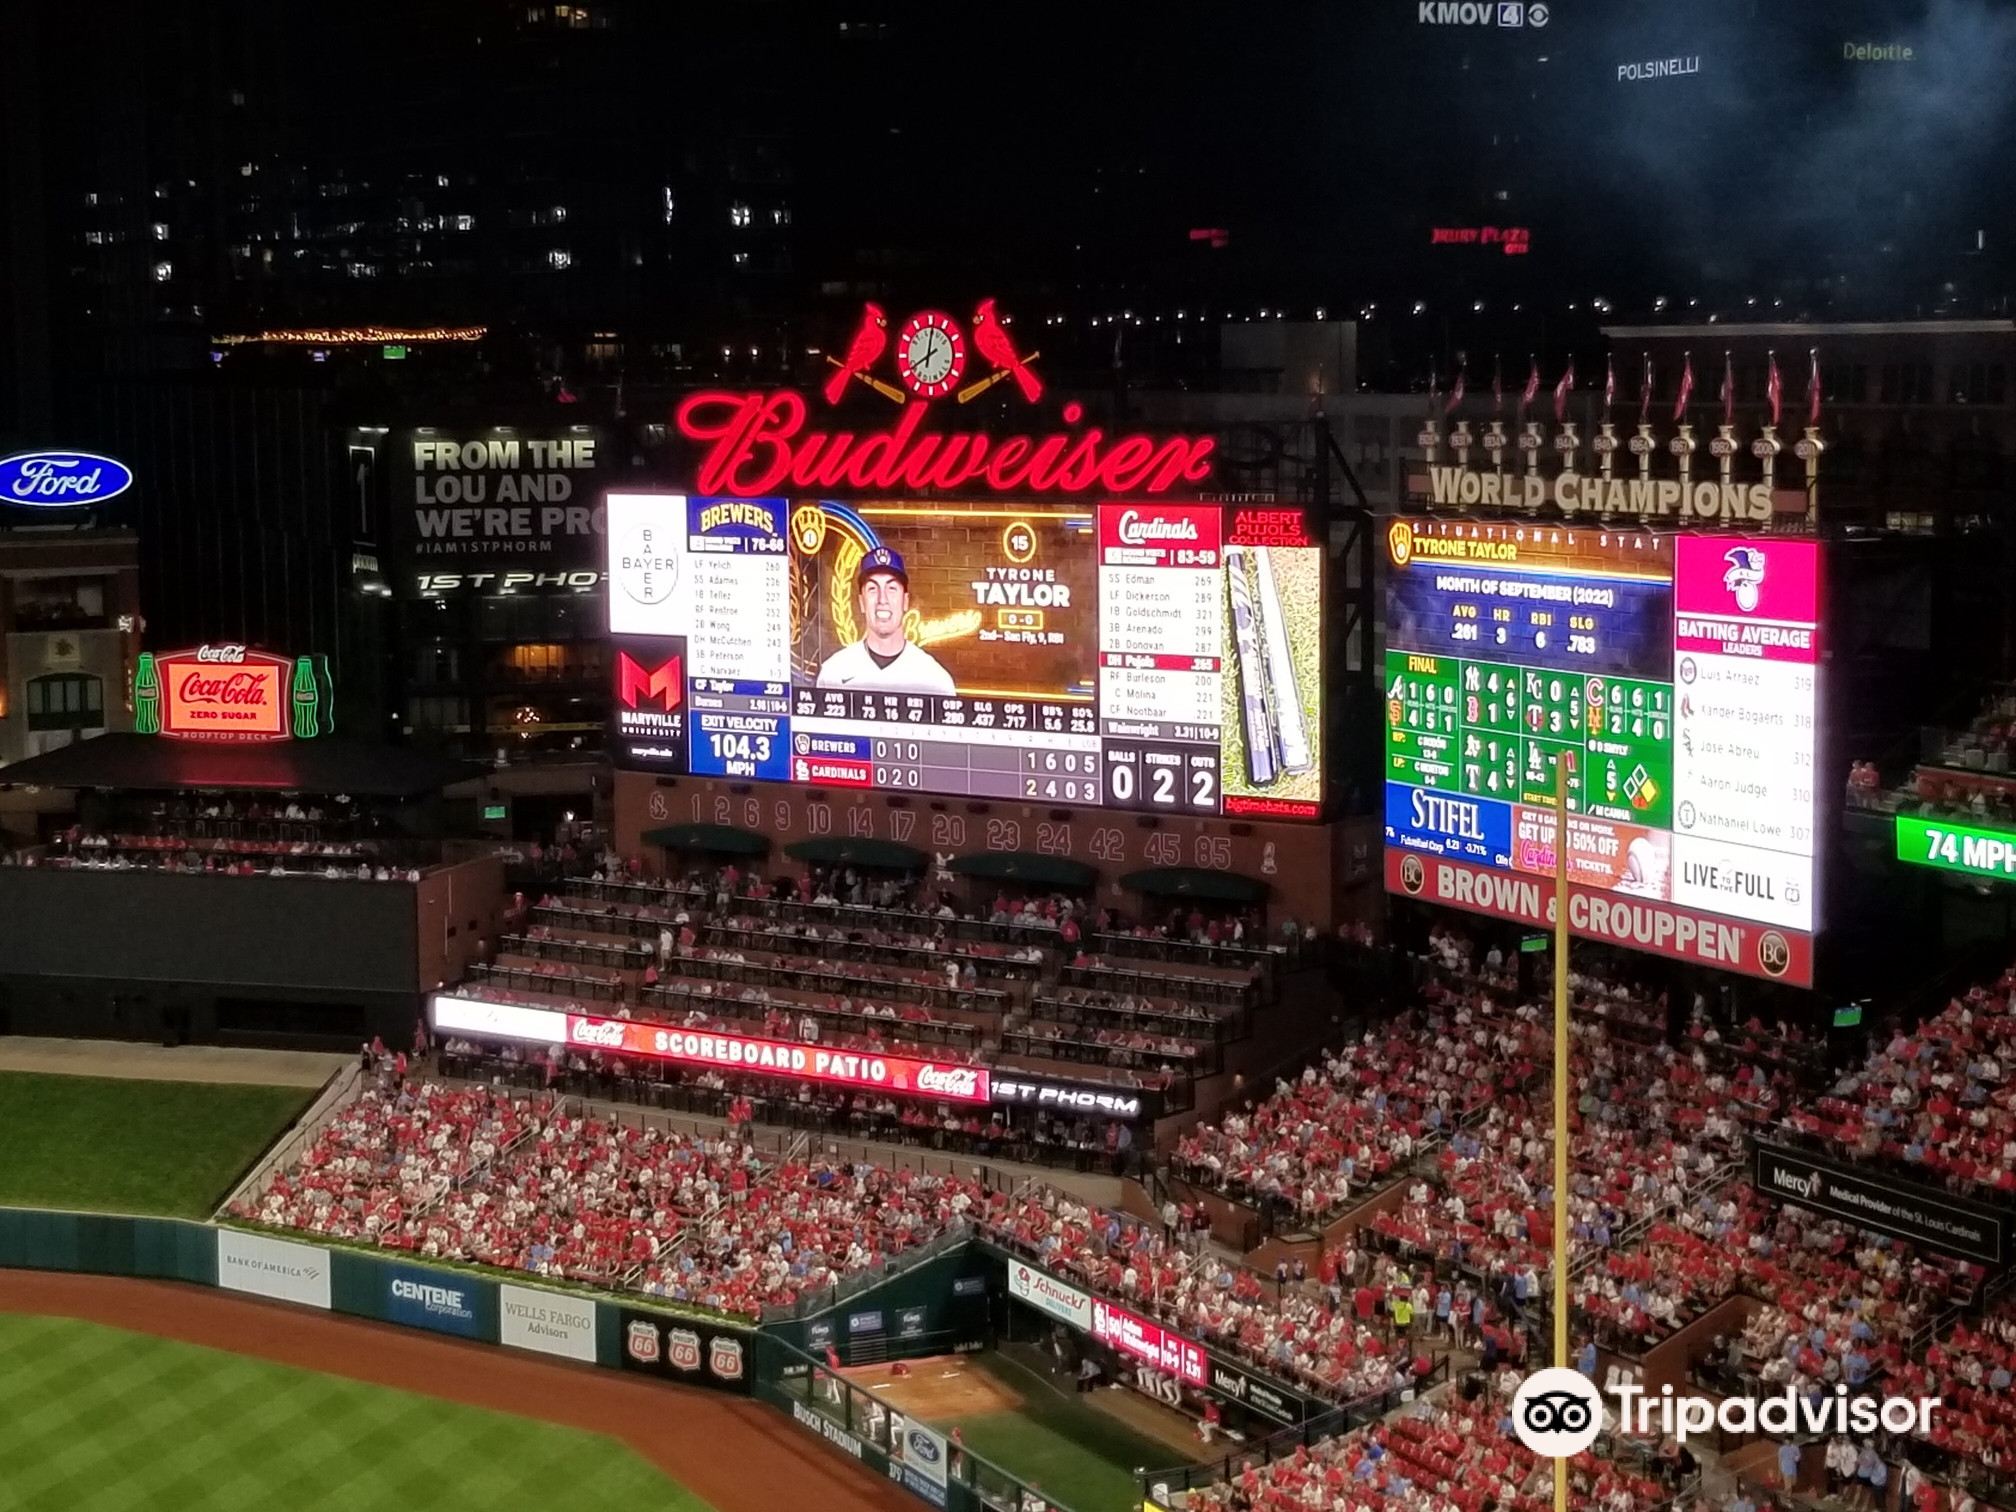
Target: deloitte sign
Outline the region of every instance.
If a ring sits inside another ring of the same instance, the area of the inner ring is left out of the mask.
[[[1527,3],[1523,0],[1442,0],[1417,0],[1417,24],[1442,26],[1519,28],[1547,26],[1550,17],[1549,5],[1543,3]]]

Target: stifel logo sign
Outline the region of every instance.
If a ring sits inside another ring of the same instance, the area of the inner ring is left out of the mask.
[[[161,700],[161,733],[180,737],[244,741],[288,739],[288,704],[292,661],[289,657],[235,645],[207,645],[188,651],[163,654],[156,658]]]

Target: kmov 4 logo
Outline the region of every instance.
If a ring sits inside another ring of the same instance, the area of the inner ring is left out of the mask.
[[[1636,1437],[1663,1436],[1681,1442],[1714,1429],[1735,1434],[1808,1435],[1871,1435],[1879,1428],[1896,1435],[1928,1435],[1941,1398],[1851,1396],[1846,1385],[1836,1385],[1831,1392],[1804,1395],[1789,1388],[1773,1396],[1716,1398],[1676,1393],[1670,1385],[1650,1393],[1636,1380],[1619,1375],[1608,1384],[1617,1430]],[[1514,1434],[1525,1447],[1545,1459],[1570,1458],[1589,1449],[1606,1424],[1604,1393],[1578,1370],[1556,1367],[1538,1371],[1523,1381],[1514,1396],[1511,1415]]]
[[[1520,27],[1527,26],[1544,27],[1551,18],[1548,5],[1536,0],[1433,0],[1417,0],[1417,23],[1434,25]]]

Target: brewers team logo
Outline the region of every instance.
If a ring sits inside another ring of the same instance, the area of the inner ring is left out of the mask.
[[[696,1331],[684,1329],[673,1329],[668,1331],[667,1339],[668,1363],[680,1371],[695,1372],[700,1368],[701,1354],[700,1339]]]
[[[1388,535],[1389,554],[1394,566],[1406,566],[1411,561],[1412,549],[1412,526],[1404,521],[1396,521],[1389,526]]]
[[[717,1337],[711,1341],[709,1353],[709,1368],[716,1377],[729,1381],[740,1381],[744,1372],[744,1356],[742,1343],[734,1338]]]
[[[656,1364],[660,1355],[660,1337],[657,1327],[648,1321],[638,1320],[631,1323],[627,1331],[626,1350],[631,1359],[641,1364]]]
[[[1401,859],[1400,878],[1403,889],[1410,895],[1419,895],[1425,884],[1425,865],[1418,856],[1410,854]]]
[[[800,506],[793,511],[791,518],[792,534],[801,551],[809,555],[815,555],[822,549],[827,533],[827,519],[824,511],[816,504]]]

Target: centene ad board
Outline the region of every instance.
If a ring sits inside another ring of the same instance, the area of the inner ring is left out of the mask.
[[[607,498],[609,623],[616,650],[615,758],[625,766],[708,776],[1209,815],[1316,818],[1321,805],[1321,548],[1303,511],[1196,503],[914,502],[702,498],[616,493]],[[675,700],[663,674],[676,664],[685,686]]]
[[[988,1070],[894,1055],[847,1051],[731,1033],[691,1030],[660,1024],[517,1005],[496,1004],[437,993],[430,1001],[430,1018],[437,1032],[482,1040],[506,1040],[699,1066],[723,1071],[811,1080],[962,1103],[987,1103],[991,1097]]]
[[[1131,1311],[1094,1296],[1092,1305],[1090,1333],[1122,1354],[1148,1364],[1199,1388],[1209,1385],[1209,1364],[1203,1346]]]
[[[1386,874],[1389,890],[1530,923],[1552,923],[1557,772],[1567,775],[1570,928],[1579,934],[1749,974],[1809,985],[1814,930],[1814,762],[1820,553],[1815,541],[1618,532],[1555,525],[1392,522],[1387,535]]]

